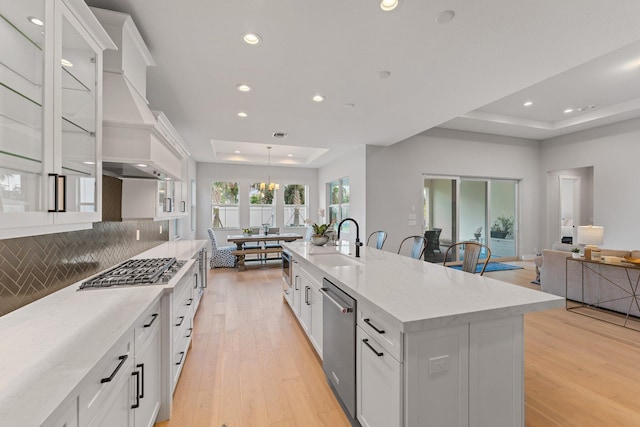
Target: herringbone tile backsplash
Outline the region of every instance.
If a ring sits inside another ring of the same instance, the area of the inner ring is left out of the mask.
[[[84,278],[103,270],[168,240],[168,221],[157,222],[149,221],[128,221],[124,222],[105,222],[95,223],[92,229],[38,236],[0,240],[0,316],[1,316]],[[140,241],[135,241],[136,230],[140,230]]]

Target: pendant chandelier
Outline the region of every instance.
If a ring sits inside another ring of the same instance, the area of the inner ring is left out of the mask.
[[[266,189],[270,191],[278,190],[279,188],[279,184],[278,184],[271,182],[270,173],[270,166],[271,168],[270,159],[270,153],[272,148],[271,146],[267,146],[268,154],[268,167],[269,173],[267,182],[261,182],[260,185],[260,190],[263,191]]]

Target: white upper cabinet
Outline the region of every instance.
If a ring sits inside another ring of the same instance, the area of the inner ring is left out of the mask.
[[[94,222],[101,220],[101,166],[102,60],[103,50],[117,48],[82,0],[23,0],[19,1],[1,0],[0,5],[0,58],[0,238],[18,237],[87,228]]]

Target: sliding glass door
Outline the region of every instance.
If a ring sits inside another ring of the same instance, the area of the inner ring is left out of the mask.
[[[424,175],[424,206],[425,230],[441,230],[438,247],[425,252],[425,261],[441,262],[443,258],[442,254],[450,244],[461,241],[476,241],[491,247],[492,257],[517,257],[516,226],[518,181],[510,180],[470,177],[449,177]],[[457,253],[451,260],[461,260],[463,254]],[[426,231],[428,235],[433,236],[433,232]]]

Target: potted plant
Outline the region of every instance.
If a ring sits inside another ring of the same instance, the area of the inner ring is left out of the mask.
[[[252,235],[252,231],[251,228],[243,228],[243,230],[242,231],[244,236],[250,236]]]
[[[491,237],[504,239],[508,236],[513,234],[513,230],[514,222],[513,216],[507,217],[503,215],[499,215],[496,219],[491,227]]]
[[[311,238],[311,242],[315,245],[322,246],[328,242],[329,238],[326,234],[330,229],[330,224],[323,224],[319,225],[315,223],[312,225],[313,231]]]
[[[574,248],[571,250],[572,254],[572,258],[580,258],[580,249],[578,248]]]

